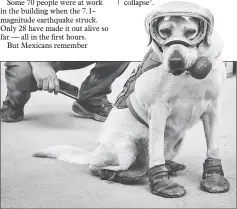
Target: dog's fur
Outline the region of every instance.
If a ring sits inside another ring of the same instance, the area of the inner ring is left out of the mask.
[[[144,73],[137,80],[135,86],[135,92],[130,96],[135,97],[138,105],[133,107],[149,126],[149,128],[139,122],[131,113],[128,109],[121,109],[113,108],[102,128],[98,140],[98,144],[93,152],[88,152],[69,146],[57,146],[44,149],[34,154],[34,156],[41,157],[57,158],[57,159],[80,164],[88,164],[90,169],[94,174],[98,175],[102,169],[106,169],[116,171],[127,171],[134,163],[138,163],[141,167],[147,165],[148,168],[165,163],[165,159],[172,160],[176,155],[181,145],[186,131],[201,119],[203,123],[206,137],[207,147],[207,157],[218,158],[218,147],[216,142],[217,136],[217,127],[220,114],[220,94],[223,83],[225,79],[225,67],[220,56],[213,61],[211,71],[205,79],[199,80],[195,79],[185,72],[178,76],[171,75],[169,67],[169,58],[176,49],[181,53],[185,61],[185,68],[189,68],[197,60],[199,53],[196,47],[187,47],[180,44],[175,44],[167,47],[163,47],[163,64]],[[181,17],[170,17],[169,20],[163,20],[159,22],[159,33],[166,27],[170,27],[172,31],[170,35],[184,36],[187,29],[198,30],[198,23],[192,18],[188,20]],[[157,51],[156,43],[152,42],[153,51]],[[139,108],[145,110],[140,113]],[[190,35],[195,36],[196,32]]]

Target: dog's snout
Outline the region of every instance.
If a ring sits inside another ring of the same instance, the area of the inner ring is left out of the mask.
[[[171,56],[169,60],[169,66],[171,70],[176,70],[183,69],[185,65],[184,59],[181,54],[178,50],[175,50]]]

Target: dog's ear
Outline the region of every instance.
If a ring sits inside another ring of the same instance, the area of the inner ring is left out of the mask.
[[[156,43],[152,40],[151,41],[151,47],[153,50],[157,55],[161,63],[162,61],[163,63],[163,53],[162,52]]]
[[[198,48],[199,53],[201,56],[205,56],[211,58],[212,60],[219,56],[224,47],[224,45],[219,36],[216,32],[213,32],[212,35],[209,36],[204,39],[200,44]]]
[[[158,46],[157,43],[155,43],[151,34],[152,33],[151,30],[152,19],[154,18],[155,12],[154,10],[153,12],[147,15],[145,19],[145,28],[148,35],[149,41],[148,46],[152,46],[151,47],[153,50],[157,55],[160,61],[163,62],[163,57],[162,52]]]

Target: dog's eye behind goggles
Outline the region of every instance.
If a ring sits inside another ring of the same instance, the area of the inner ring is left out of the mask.
[[[169,46],[173,44],[181,44],[188,47],[189,46],[198,46],[205,37],[207,32],[207,22],[203,19],[197,18],[199,19],[200,27],[199,32],[195,38],[191,40],[187,38],[175,37],[171,37],[167,39],[164,39],[159,35],[158,30],[158,21],[159,21],[161,17],[154,17],[150,24],[150,43],[153,39],[159,47],[165,46]]]

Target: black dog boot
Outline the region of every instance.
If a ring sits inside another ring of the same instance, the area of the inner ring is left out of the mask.
[[[116,181],[116,172],[111,170],[103,169],[102,171],[101,169],[100,176],[101,180]]]
[[[169,173],[170,175],[175,173],[179,171],[181,171],[187,168],[186,167],[186,166],[182,164],[169,160],[167,160],[166,159],[165,164],[169,170]]]
[[[176,198],[184,196],[186,193],[186,191],[184,187],[176,183],[169,179],[169,174],[168,174],[170,170],[168,169],[166,165],[158,165],[160,166],[155,166],[149,169],[148,173],[150,186],[151,192],[156,195],[159,196],[167,198]]]
[[[146,175],[147,171],[146,167],[136,168],[137,167],[133,168],[133,167],[127,170],[123,171],[119,171],[105,170],[107,169],[101,170],[100,175],[101,180],[105,180],[112,181],[123,184],[133,184],[139,180]]]
[[[204,170],[201,183],[201,188],[205,191],[212,193],[220,193],[227,192],[229,189],[230,185],[228,181],[224,176],[224,173],[222,168],[221,161],[220,159],[207,158],[205,161],[205,163],[203,165],[203,170]]]

